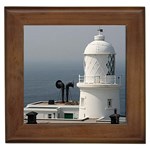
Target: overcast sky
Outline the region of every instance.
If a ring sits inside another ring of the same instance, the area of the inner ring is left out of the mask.
[[[83,63],[83,53],[87,45],[88,44],[94,40],[94,36],[98,34],[98,30],[99,26],[66,26],[34,26],[28,25],[30,26],[24,26],[24,57],[25,67],[26,67],[33,64],[41,65],[39,64],[49,64],[54,66],[57,65],[72,65],[81,66]],[[103,35],[105,35],[105,41],[106,41],[112,44],[116,52],[116,70],[121,68],[121,70],[125,70],[125,61],[126,43],[125,38],[126,40],[126,30],[125,26],[118,25],[110,26],[107,25],[103,25],[99,27],[103,28]]]

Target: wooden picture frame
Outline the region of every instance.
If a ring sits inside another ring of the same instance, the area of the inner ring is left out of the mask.
[[[45,7],[6,7],[5,10],[5,74],[6,100],[5,104],[6,124],[6,142],[24,142],[71,143],[145,143],[145,7],[90,7],[86,8],[78,7],[55,7],[51,8]],[[23,26],[26,25],[126,25],[127,29],[126,38],[126,55],[127,57],[126,62],[127,80],[126,78],[127,90],[126,100],[127,112],[127,123],[115,125],[109,124],[87,124],[83,123],[81,124],[77,123],[69,124],[65,123],[39,124],[28,125],[23,123],[24,91],[24,58],[23,41],[24,35]]]

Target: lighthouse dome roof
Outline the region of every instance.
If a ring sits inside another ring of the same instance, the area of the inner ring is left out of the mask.
[[[99,34],[99,35],[94,36],[94,41],[93,41],[87,45],[87,47],[85,49],[84,54],[115,54],[115,51],[112,45],[109,43],[103,40],[105,39],[104,35]]]

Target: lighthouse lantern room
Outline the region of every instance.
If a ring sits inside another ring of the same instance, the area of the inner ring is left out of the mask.
[[[115,73],[115,56],[116,54],[114,49],[112,45],[109,43],[105,41],[105,36],[101,34],[102,30],[103,29],[99,29],[99,34],[95,36],[94,37],[94,41],[88,44],[84,52],[84,76],[79,76],[79,81],[77,85],[80,89],[80,94],[79,115],[79,119],[82,119],[87,117],[92,118],[103,118],[108,119],[111,114],[113,114],[115,108],[117,108],[118,114],[120,111],[120,100],[119,96],[120,82],[121,78],[116,76]]]

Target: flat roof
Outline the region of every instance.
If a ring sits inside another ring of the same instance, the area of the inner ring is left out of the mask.
[[[77,101],[71,101],[63,103],[60,101],[55,101],[54,104],[48,104],[48,101],[40,101],[32,103],[31,103],[26,106],[29,107],[48,107],[46,106],[52,107],[56,107],[61,106],[59,107],[63,106],[67,106],[65,107],[70,106],[79,106],[79,102]]]

